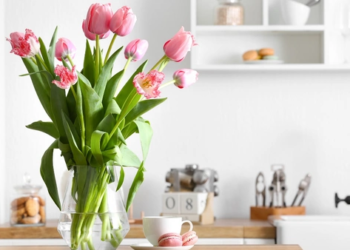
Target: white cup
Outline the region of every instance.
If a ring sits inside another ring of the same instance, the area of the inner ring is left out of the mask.
[[[180,234],[181,232],[181,228],[184,223],[189,223],[190,225],[190,230],[188,231],[192,231],[193,227],[191,221],[185,220],[183,222],[181,217],[161,216],[148,216],[143,218],[143,231],[145,236],[150,243],[155,246],[158,246],[158,239],[163,235],[167,233],[175,233]]]
[[[280,0],[281,4],[281,9],[284,22],[288,25],[305,25],[309,17],[310,11],[310,7],[298,2],[291,0]]]

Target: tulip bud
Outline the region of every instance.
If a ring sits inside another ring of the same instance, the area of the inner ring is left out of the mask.
[[[182,61],[185,57],[187,53],[192,47],[193,46],[197,45],[192,34],[189,32],[184,31],[184,27],[181,27],[180,31],[171,39],[166,42],[163,47],[163,49],[167,57],[171,60],[177,62]]]
[[[18,32],[14,32],[10,34],[10,39],[5,39],[10,42],[12,47],[11,53],[13,53],[22,57],[32,57],[39,53],[40,49],[40,44],[37,38],[31,30],[27,29],[26,28],[25,33],[25,34]]]
[[[86,20],[83,20],[82,27],[84,33],[87,39],[88,38],[90,40],[94,40],[96,39],[96,35],[92,33],[87,29]],[[110,35],[111,31],[109,30],[108,29],[107,33],[99,35],[99,38],[102,39],[106,38]]]
[[[91,5],[89,9],[87,14],[86,21],[87,30],[92,33],[96,35],[102,35],[108,32],[109,30],[109,25],[113,14],[110,3],[106,4],[105,4],[96,3]]]
[[[123,8],[118,9],[114,15],[113,16],[110,23],[110,29],[111,31],[119,36],[125,36],[129,34],[132,30],[137,20],[137,19],[136,15],[132,12],[131,8],[130,8],[126,6],[121,7]]]
[[[179,88],[184,88],[194,83],[198,80],[198,72],[194,70],[188,69],[179,69],[181,70],[177,70],[173,75],[173,80],[174,78],[175,82],[174,84]]]
[[[124,52],[126,60],[127,59],[132,58],[132,61],[137,61],[143,58],[148,48],[148,42],[145,40],[136,39],[136,40],[131,41],[126,47]]]
[[[55,51],[55,57],[60,61],[62,61],[62,59],[66,60],[68,55],[72,58],[74,58],[76,52],[76,48],[72,42],[69,39],[65,38],[59,38],[56,44]]]

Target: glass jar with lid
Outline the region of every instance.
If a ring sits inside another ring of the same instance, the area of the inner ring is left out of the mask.
[[[14,186],[15,191],[12,197],[10,205],[11,212],[10,215],[10,224],[13,226],[41,226],[45,225],[46,219],[46,215],[45,200],[44,196],[40,192],[42,186],[34,185],[30,184],[32,178],[27,173],[23,175],[24,185]]]
[[[244,23],[244,9],[240,2],[240,0],[219,0],[219,6],[216,8],[215,13],[216,21],[215,19],[215,24],[218,25],[243,25]]]

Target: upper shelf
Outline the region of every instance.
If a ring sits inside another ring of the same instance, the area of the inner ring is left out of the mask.
[[[277,71],[275,70],[282,71],[350,71],[350,64],[335,65],[315,64],[285,64],[265,65],[261,65],[239,64],[217,64],[215,65],[193,65],[193,68],[197,70],[210,71],[268,71]]]
[[[259,25],[247,25],[237,26],[215,25],[199,25],[195,27],[197,34],[204,34],[208,33],[212,34],[214,32],[223,32],[227,35],[227,32],[265,32],[288,33],[292,32],[297,33],[311,33],[309,32],[321,33],[326,30],[324,25],[308,25],[302,26],[280,25],[271,25],[267,26]]]

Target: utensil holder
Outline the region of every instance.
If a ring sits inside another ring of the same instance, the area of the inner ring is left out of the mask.
[[[306,207],[302,206],[284,207],[256,207],[252,206],[251,208],[250,206],[250,219],[253,220],[268,220],[268,217],[272,215],[274,216],[289,215],[305,215],[306,211]]]

